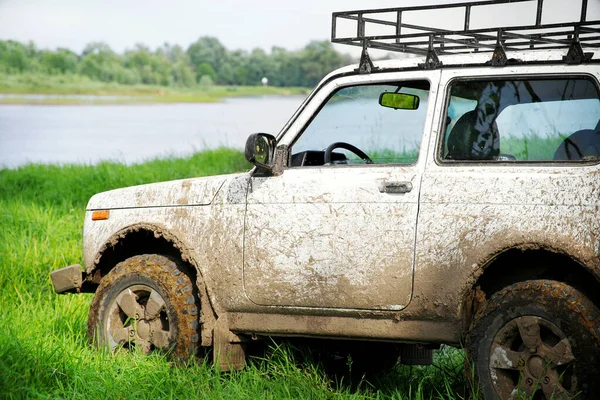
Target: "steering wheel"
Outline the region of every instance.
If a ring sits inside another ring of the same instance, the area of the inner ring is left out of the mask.
[[[354,146],[348,143],[342,142],[335,142],[328,146],[325,151],[324,158],[324,164],[329,164],[331,161],[331,155],[334,149],[341,148],[345,149],[352,152],[360,158],[367,164],[373,164],[373,162],[369,156],[361,150]]]

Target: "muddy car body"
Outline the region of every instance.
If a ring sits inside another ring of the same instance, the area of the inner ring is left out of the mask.
[[[243,366],[243,344],[251,338],[274,336],[298,336],[394,343],[404,347],[446,344],[468,347],[482,383],[490,382],[489,396],[506,397],[516,389],[532,395],[536,390],[519,381],[537,380],[542,394],[596,393],[590,378],[597,371],[600,334],[600,139],[599,52],[571,64],[564,62],[566,49],[509,51],[509,59],[495,64],[488,53],[426,57],[437,64],[424,67],[422,57],[345,67],[330,74],[314,90],[276,138],[262,133],[250,137],[246,154],[257,166],[248,173],[174,181],[115,190],[95,195],[87,206],[84,230],[84,274],[77,274],[72,267],[54,274],[61,291],[106,291],[127,273],[111,275],[116,265],[125,270],[132,259],[140,265],[132,270],[140,276],[157,262],[146,255],[161,255],[189,280],[179,281],[182,304],[192,305],[188,338],[180,345],[181,328],[158,345],[151,336],[145,336],[147,349],[175,344],[194,354],[204,347],[214,347],[224,366]],[[118,346],[126,339],[111,338],[102,309],[117,301],[116,310],[128,314],[121,292],[95,299],[90,312],[90,334]],[[365,101],[376,115],[365,135],[378,134],[365,139],[345,130]],[[383,93],[406,93],[418,98],[418,105],[389,107],[380,100]],[[387,124],[407,131],[400,144],[376,130]],[[362,149],[372,160],[343,151],[346,142]],[[553,142],[548,150],[541,151],[536,140]],[[515,370],[520,380],[512,383],[507,372]],[[564,327],[569,317],[577,327]],[[137,301],[140,313],[148,305]]]

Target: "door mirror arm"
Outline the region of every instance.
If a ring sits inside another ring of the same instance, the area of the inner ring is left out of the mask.
[[[271,172],[274,176],[278,176],[283,174],[284,167],[287,165],[289,154],[289,145],[279,145],[275,150],[274,160],[274,164]]]

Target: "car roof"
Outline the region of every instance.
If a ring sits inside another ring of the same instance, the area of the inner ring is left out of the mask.
[[[507,67],[512,67],[516,65],[533,65],[537,64],[558,65],[566,66],[567,64],[563,61],[563,57],[567,55],[567,50],[560,49],[544,50],[507,51],[506,55],[509,61]],[[438,57],[441,64],[437,69],[451,69],[471,67],[488,67],[493,54],[489,52],[473,52],[460,54],[442,55]],[[392,59],[373,62],[374,66],[381,71],[425,69],[421,66],[425,61],[425,56],[408,55],[404,58]],[[338,69],[329,74],[326,79],[336,75],[351,73],[357,70],[359,64],[353,64]],[[596,63],[600,62],[600,51],[594,51],[591,63]],[[578,64],[581,67],[585,67],[586,63]]]

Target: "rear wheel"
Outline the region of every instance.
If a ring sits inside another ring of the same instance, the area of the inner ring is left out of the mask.
[[[600,362],[600,312],[597,307],[574,288],[559,282],[544,280],[535,280],[515,284],[495,294],[487,301],[482,312],[477,315],[467,340],[469,355],[474,362],[476,373],[485,399],[506,398],[550,399],[595,398],[600,394],[600,386],[597,379]]]
[[[167,257],[158,255],[142,255],[132,257],[120,263],[103,278],[96,292],[90,310],[88,324],[88,334],[95,343],[106,346],[113,350],[121,348],[130,349],[136,348],[147,354],[157,351],[170,352],[180,359],[186,359],[197,354],[198,338],[198,303],[190,277],[186,275],[175,261]]]

